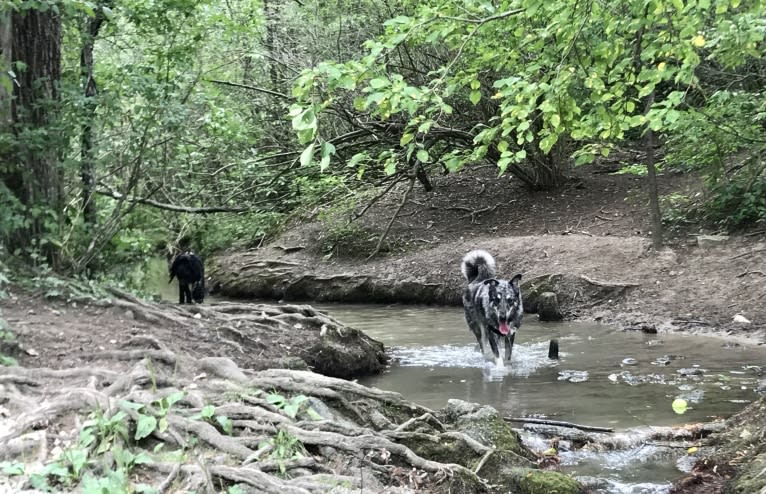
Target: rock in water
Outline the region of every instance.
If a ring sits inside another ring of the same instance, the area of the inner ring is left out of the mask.
[[[558,302],[556,294],[552,292],[545,292],[540,295],[537,306],[538,317],[540,321],[561,321],[563,318]]]
[[[548,357],[550,359],[558,360],[559,358],[559,347],[558,340],[554,339],[553,338],[550,342],[549,346]]]

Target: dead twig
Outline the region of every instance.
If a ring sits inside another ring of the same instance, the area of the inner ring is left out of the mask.
[[[379,253],[383,243],[397,217],[407,201],[409,195],[413,188],[416,178],[414,175],[410,177],[410,181],[407,190],[406,190],[398,207],[392,216],[384,232],[382,233],[374,250],[366,259],[367,262]]]
[[[560,421],[536,418],[518,417],[503,417],[504,420],[508,422],[513,422],[534,424],[549,425],[561,427],[574,428],[580,430],[592,432],[614,432],[613,428],[583,425],[564,421]]]
[[[753,249],[747,252],[731,257],[730,260],[734,260],[751,255],[757,253],[766,251],[766,248],[760,248],[756,249]]]
[[[737,275],[736,277],[740,278],[751,274],[758,274],[762,276],[766,276],[766,275],[763,271],[757,270],[748,270]]]

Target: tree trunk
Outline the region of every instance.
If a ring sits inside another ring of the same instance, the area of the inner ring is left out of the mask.
[[[11,68],[12,56],[12,28],[10,11],[0,14],[0,70],[5,71]],[[5,74],[0,77],[0,109],[0,131],[5,130],[11,123],[11,108],[10,106],[13,83],[10,78],[5,79]]]
[[[271,58],[269,62],[269,72],[271,83],[271,89],[275,90],[279,90],[279,73],[277,69],[277,60],[275,44],[275,38],[274,33],[277,27],[277,13],[274,4],[274,0],[263,0],[263,7],[266,26],[266,31],[265,48]]]
[[[654,144],[655,142],[653,129],[648,128],[645,137],[647,176],[647,181],[650,204],[650,211],[652,226],[652,239],[653,247],[656,251],[662,247],[663,239],[663,228],[662,224],[656,175]],[[648,97],[646,105],[646,113],[648,113],[654,101],[655,95],[654,90]]]
[[[97,105],[95,98],[97,94],[97,87],[93,73],[94,64],[93,53],[95,40],[104,21],[104,15],[102,9],[97,9],[95,16],[87,21],[82,37],[82,44],[80,62],[82,83],[85,100],[85,113],[81,130],[81,176],[82,186],[81,195],[83,215],[86,225],[92,226],[96,224],[96,211],[93,193],[94,193],[95,162],[93,146],[93,132],[92,127]]]
[[[14,98],[11,102],[11,119],[16,138],[16,145],[10,163],[1,176],[5,184],[25,208],[28,216],[28,229],[16,233],[9,241],[11,249],[27,247],[40,240],[45,233],[56,227],[62,210],[62,175],[59,164],[63,140],[60,132],[53,128],[56,102],[59,98],[58,85],[60,78],[61,38],[61,18],[50,9],[44,12],[32,9],[12,13],[11,18],[11,54],[16,66],[17,81],[14,88]],[[45,245],[44,252],[50,260],[54,261],[53,245]]]

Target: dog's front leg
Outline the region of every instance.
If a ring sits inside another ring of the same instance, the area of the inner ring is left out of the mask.
[[[515,331],[512,332],[505,336],[505,361],[510,363],[512,354],[512,350],[514,343],[515,335]]]
[[[496,336],[492,334],[489,334],[488,337],[491,349],[495,358],[495,361],[498,367],[502,367],[502,360],[500,359],[500,355]]]

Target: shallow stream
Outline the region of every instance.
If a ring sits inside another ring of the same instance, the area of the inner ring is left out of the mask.
[[[622,332],[603,325],[580,323],[537,323],[534,316],[528,316],[517,335],[510,367],[501,371],[483,358],[465,324],[461,308],[407,306],[319,305],[344,323],[362,330],[385,344],[395,361],[383,375],[360,379],[360,383],[402,393],[407,398],[433,409],[443,408],[450,397],[491,405],[505,416],[522,417],[537,416],[595,426],[611,427],[618,431],[643,426],[666,426],[709,421],[717,417],[728,417],[757,397],[753,389],[757,381],[754,367],[766,363],[766,347],[731,344],[720,338],[674,334],[651,335],[638,332]],[[692,464],[684,448],[670,448],[640,440],[631,444],[625,449],[607,452],[561,451],[562,470],[584,478],[588,477],[596,492],[613,493],[662,493]],[[560,341],[560,361],[548,359],[548,344],[553,337]],[[524,438],[533,449],[547,449],[547,444],[533,433],[524,433]],[[670,405],[676,397],[686,399],[690,408],[682,415],[676,414]]]

